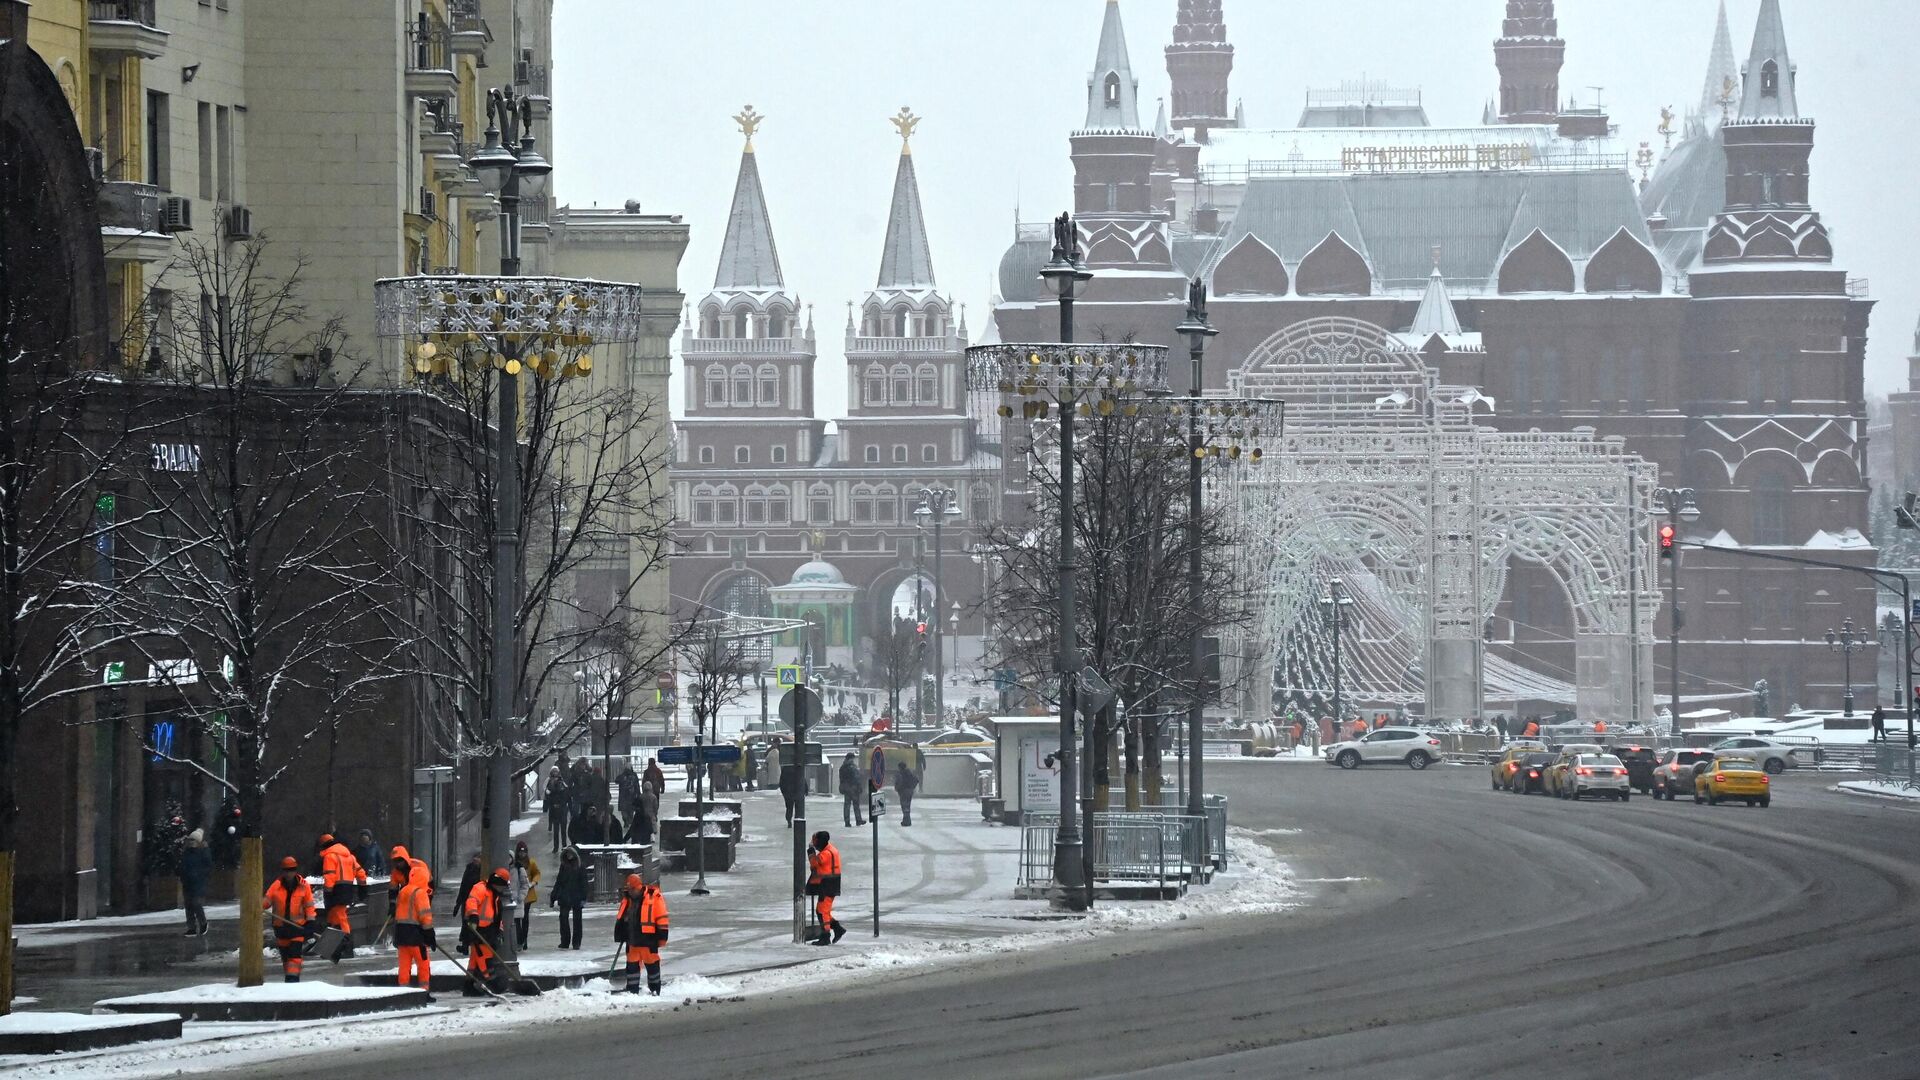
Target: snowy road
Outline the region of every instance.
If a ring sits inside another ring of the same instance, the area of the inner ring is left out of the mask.
[[[1284,855],[1309,893],[1303,910],[1206,918],[951,967],[877,972],[864,981],[697,1006],[469,1037],[459,1055],[428,1045],[369,1046],[353,1056],[355,1069],[423,1078],[470,1076],[474,1061],[508,1075],[572,1075],[603,1071],[615,1045],[670,1063],[675,1077],[1025,1076],[1613,1077],[1681,1067],[1690,1077],[1912,1077],[1920,1056],[1920,1029],[1911,1022],[1920,968],[1920,818],[1912,808],[1831,793],[1820,776],[1783,777],[1772,810],[1659,803],[1574,804],[1488,792],[1483,769],[1337,771],[1311,766],[1216,763],[1209,776],[1233,798],[1233,819]]]

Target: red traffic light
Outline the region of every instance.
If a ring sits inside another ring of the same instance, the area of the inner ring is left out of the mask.
[[[927,624],[924,620],[916,624],[916,633],[922,636],[925,636],[927,629]]]

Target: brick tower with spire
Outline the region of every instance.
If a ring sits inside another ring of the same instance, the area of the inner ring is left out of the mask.
[[[1221,0],[1179,0],[1172,42],[1165,49],[1166,65],[1171,85],[1172,127],[1185,130],[1195,142],[1206,143],[1210,129],[1235,126],[1229,107],[1229,81],[1235,50],[1227,40]]]
[[[1500,81],[1498,120],[1508,124],[1553,124],[1560,114],[1559,78],[1566,44],[1559,36],[1553,0],[1508,0],[1501,37],[1493,44]]]
[[[1085,259],[1092,268],[1171,269],[1171,255],[1166,232],[1166,215],[1154,205],[1153,178],[1158,139],[1143,125],[1139,111],[1137,78],[1133,75],[1117,0],[1107,0],[1096,59],[1087,79],[1086,123],[1069,137],[1075,177],[1074,213],[1080,224]]]

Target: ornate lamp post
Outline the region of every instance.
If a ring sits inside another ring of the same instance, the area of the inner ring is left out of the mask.
[[[1061,214],[1054,224],[1053,258],[1039,273],[1059,298],[1062,343],[977,345],[967,349],[970,388],[998,390],[1004,401],[998,408],[1003,417],[1015,415],[1011,399],[1019,399],[1019,416],[1028,421],[1043,421],[1057,410],[1059,426],[1058,648],[1054,667],[1060,678],[1060,823],[1055,842],[1054,877],[1059,902],[1078,911],[1091,903],[1091,882],[1084,863],[1084,838],[1074,810],[1080,785],[1074,744],[1077,689],[1085,664],[1078,642],[1073,523],[1074,422],[1076,415],[1110,415],[1117,409],[1137,410],[1137,397],[1166,390],[1166,351],[1164,346],[1124,344],[1072,345],[1072,307],[1077,285],[1093,277],[1081,259],[1076,231],[1069,215]]]
[[[1329,580],[1327,593],[1317,601],[1325,624],[1331,632],[1333,649],[1333,738],[1338,741],[1340,731],[1344,724],[1342,701],[1342,636],[1349,623],[1353,598],[1346,592],[1342,578]]]
[[[931,617],[933,641],[934,679],[935,683],[934,704],[940,722],[944,722],[944,663],[941,643],[942,551],[943,547],[942,528],[945,519],[962,515],[954,491],[943,487],[927,487],[920,492],[920,505],[914,512],[921,525],[931,523],[933,535],[933,596]]]
[[[1679,523],[1697,521],[1701,515],[1696,500],[1696,491],[1689,487],[1658,487],[1653,492],[1655,516],[1667,518],[1660,536],[1660,555],[1672,561],[1668,576],[1669,600],[1670,731],[1677,738],[1681,733],[1679,678],[1679,640],[1684,621],[1677,599],[1679,562],[1679,545],[1677,535]]]
[[[1246,461],[1259,463],[1263,452],[1257,442],[1263,431],[1278,435],[1284,423],[1284,402],[1262,399],[1209,398],[1204,395],[1204,352],[1206,339],[1219,333],[1207,320],[1205,284],[1197,277],[1190,282],[1186,315],[1175,331],[1189,340],[1190,393],[1161,402],[1171,420],[1184,418],[1189,449],[1187,487],[1187,589],[1190,612],[1189,698],[1186,737],[1189,780],[1186,786],[1186,813],[1204,818],[1203,718],[1206,696],[1205,622],[1198,615],[1208,607],[1203,591],[1203,539],[1202,490],[1203,466],[1210,460],[1240,461],[1246,442]]]
[[[489,825],[487,858],[490,866],[506,866],[510,858],[511,780],[517,725],[516,619],[523,586],[520,553],[521,480],[518,442],[519,376],[525,370],[541,380],[580,377],[591,372],[593,345],[636,341],[643,323],[639,285],[519,275],[519,200],[540,195],[552,167],[535,149],[529,104],[503,89],[489,93],[487,142],[469,163],[485,185],[500,193],[502,208],[501,274],[417,276],[379,280],[375,285],[376,329],[380,337],[402,340],[418,376],[454,379],[472,388],[494,379],[496,396],[491,463],[493,478],[492,622],[489,629],[490,683],[487,707],[489,770],[485,816]],[[500,952],[509,975],[514,961],[509,939]],[[510,149],[496,124],[506,127]]]
[[[1825,639],[1830,651],[1840,652],[1843,656],[1843,676],[1845,683],[1843,699],[1843,716],[1850,718],[1853,714],[1854,702],[1854,692],[1851,680],[1851,656],[1855,651],[1867,648],[1873,643],[1872,635],[1857,629],[1851,617],[1846,617],[1837,632],[1830,627],[1825,634]]]

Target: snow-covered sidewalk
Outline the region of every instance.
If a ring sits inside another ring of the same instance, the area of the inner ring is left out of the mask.
[[[1851,780],[1838,782],[1835,786],[1835,790],[1850,794],[1906,800],[1920,800],[1920,789],[1903,783],[1875,780]]]
[[[1019,831],[981,823],[973,803],[920,800],[910,829],[888,817],[881,827],[881,937],[872,936],[870,832],[829,826],[846,862],[847,892],[835,910],[850,932],[839,946],[825,949],[793,944],[787,887],[790,851],[777,797],[748,795],[748,837],[735,872],[708,875],[711,897],[688,897],[689,875],[668,875],[666,886],[676,932],[665,954],[667,989],[661,997],[611,995],[603,976],[579,990],[560,990],[503,1004],[441,997],[438,1009],[354,1021],[355,1043],[429,1038],[521,1024],[564,1022],[614,1009],[647,1012],[695,1001],[724,1001],[897,972],[945,967],[1190,917],[1281,912],[1295,901],[1296,883],[1267,843],[1283,838],[1233,829],[1229,835],[1230,869],[1176,902],[1103,902],[1085,916],[1060,916],[1041,901],[1011,901]],[[245,1067],[309,1050],[312,1032],[286,1025],[188,1024],[185,1040],[24,1065],[23,1076],[54,1076],[84,1059],[88,1075],[127,1077],[175,1075],[183,1068]],[[589,950],[558,954],[570,961],[608,962],[614,952],[608,911],[588,920]],[[554,962],[543,935],[537,930],[530,962]],[[1035,929],[1034,918],[1047,918],[1045,929]],[[0,1069],[22,1061],[0,1059]]]

